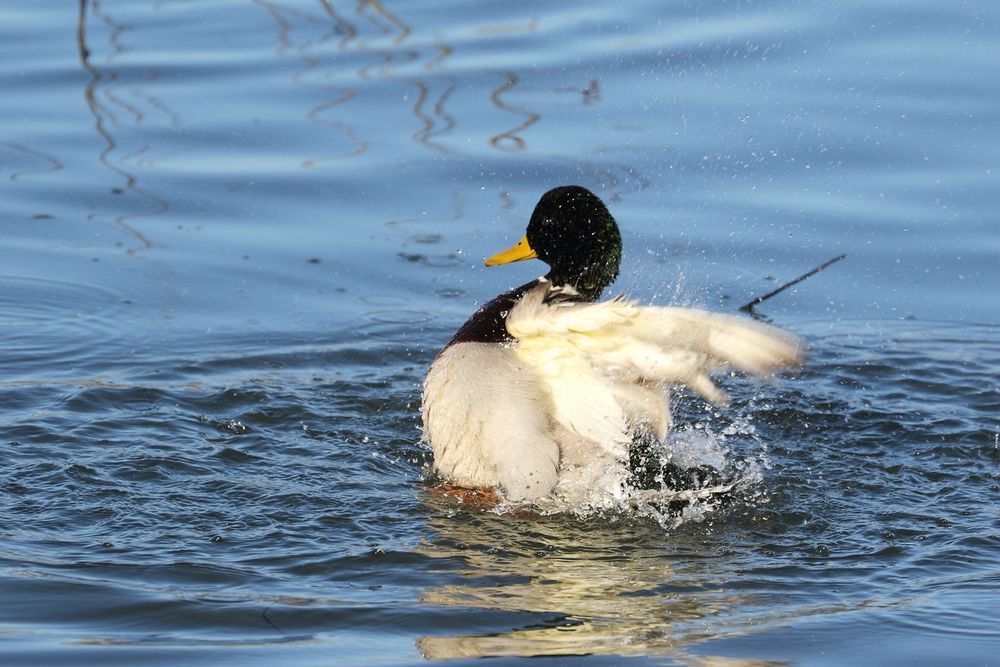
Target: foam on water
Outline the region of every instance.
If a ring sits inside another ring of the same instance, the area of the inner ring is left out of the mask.
[[[674,530],[684,523],[703,521],[716,511],[733,502],[749,505],[767,502],[767,496],[759,487],[764,479],[767,462],[765,445],[755,437],[752,413],[744,410],[717,431],[713,429],[711,417],[719,413],[710,408],[707,420],[682,426],[670,432],[665,441],[652,447],[647,455],[685,470],[696,469],[714,471],[709,479],[702,477],[689,482],[679,489],[675,480],[665,478],[662,470],[655,479],[653,488],[633,486],[621,465],[581,470],[563,470],[559,484],[551,496],[540,500],[515,502],[504,499],[491,510],[498,515],[536,512],[541,515],[567,514],[580,518],[603,515],[654,519],[665,530]]]

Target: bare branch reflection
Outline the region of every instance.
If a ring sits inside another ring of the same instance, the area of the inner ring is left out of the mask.
[[[130,254],[153,248],[154,242],[134,225],[134,220],[162,215],[170,209],[169,201],[140,186],[138,175],[124,166],[132,160],[148,152],[151,146],[145,143],[131,154],[116,158],[120,145],[110,128],[123,128],[125,124],[120,117],[122,113],[131,118],[130,125],[138,125],[144,121],[145,115],[139,107],[127,101],[113,89],[119,78],[119,73],[113,67],[96,65],[92,59],[92,51],[88,44],[88,16],[97,17],[109,30],[108,43],[110,53],[105,62],[112,63],[115,56],[125,53],[126,49],[120,38],[127,28],[102,11],[99,0],[80,0],[76,35],[80,65],[91,75],[83,95],[94,121],[94,128],[105,144],[97,159],[109,170],[124,179],[124,189],[152,204],[152,210],[118,214],[114,223],[141,245],[126,250]],[[179,116],[157,97],[144,93],[136,85],[125,88],[132,96],[145,102],[165,115],[173,126],[179,124]],[[150,79],[158,79],[159,73],[152,69],[149,74]],[[99,216],[92,212],[87,218],[93,219]]]
[[[354,145],[354,148],[341,154],[322,158],[307,158],[302,160],[301,164],[305,167],[315,167],[319,162],[329,159],[337,159],[356,156],[366,152],[369,146],[367,141],[359,139],[354,130],[351,126],[340,121],[327,119],[324,114],[329,110],[351,101],[356,97],[357,93],[353,90],[348,90],[340,96],[311,109],[307,113],[307,117],[311,120],[318,123],[339,129],[350,143]]]
[[[453,222],[459,220],[465,216],[465,206],[463,198],[464,188],[456,188],[451,191],[451,197],[452,211],[450,215],[439,217],[409,217],[389,220],[384,223],[386,227],[394,227],[416,223],[426,223]]]
[[[453,81],[437,99],[431,108],[432,116],[427,114],[424,109],[430,95],[430,85],[420,81],[416,82],[419,92],[418,98],[414,108],[414,114],[424,123],[424,127],[412,135],[413,139],[431,149],[444,154],[451,152],[444,146],[431,140],[435,137],[449,133],[456,126],[455,119],[444,111],[448,99],[457,87]],[[439,127],[436,118],[443,120]]]
[[[371,149],[371,129],[364,128],[373,108],[365,82],[373,80],[394,80],[416,88],[417,96],[401,95],[402,100],[413,99],[411,113],[419,125],[409,136],[417,144],[439,154],[458,153],[445,139],[460,130],[460,116],[450,109],[462,87],[461,78],[449,73],[439,74],[455,54],[455,46],[437,40],[432,44],[409,44],[413,31],[410,22],[378,0],[355,0],[353,16],[344,15],[332,0],[317,0],[322,15],[331,27],[320,39],[296,37],[296,32],[314,27],[320,19],[307,9],[286,7],[269,0],[253,0],[274,19],[278,27],[276,52],[281,57],[299,57],[302,62],[291,78],[297,84],[331,87],[331,97],[305,111],[306,119],[337,130],[348,146],[341,150],[302,158],[299,163],[305,168],[317,168],[330,162],[359,157]],[[524,132],[541,120],[541,111],[509,102],[509,94],[521,89],[521,75],[511,70],[501,72],[503,83],[488,92],[487,97],[492,107],[520,119],[514,127],[489,134],[488,145],[496,150],[511,152],[527,150]],[[548,93],[576,92],[585,106],[599,101],[599,83],[594,80],[585,86],[549,88]],[[537,19],[524,24],[502,24],[480,28],[479,33],[499,35],[537,30]],[[345,80],[345,62],[358,85],[324,83]],[[344,57],[331,57],[325,46],[336,37],[335,48]],[[413,76],[414,67],[419,67],[428,74]]]
[[[537,122],[541,117],[539,113],[520,109],[510,106],[502,100],[502,96],[516,87],[518,83],[518,76],[512,72],[503,72],[506,81],[491,93],[490,98],[494,105],[503,111],[525,117],[525,121],[510,130],[494,135],[490,140],[490,144],[496,148],[509,151],[519,151],[526,149],[526,142],[519,134]]]
[[[378,26],[385,34],[389,34],[393,27],[399,32],[394,41],[395,44],[402,44],[412,32],[410,26],[384,7],[383,3],[378,0],[359,0],[357,13],[364,16],[374,25]],[[363,12],[364,7],[369,7],[374,11],[374,16]],[[374,17],[381,18],[392,27],[382,25]]]
[[[44,168],[25,170],[14,170],[8,177],[10,181],[16,181],[23,176],[52,172],[63,169],[63,164],[55,157],[34,149],[28,147],[18,143],[3,141],[0,145],[32,157],[48,162],[49,166]]]
[[[350,114],[335,115],[333,111],[352,103],[358,96],[358,89],[327,85],[323,81],[336,78],[334,71],[324,72],[326,60],[313,52],[336,38],[338,50],[349,50],[360,32],[354,23],[340,15],[329,0],[318,0],[322,13],[317,15],[285,7],[279,7],[269,0],[254,0],[256,4],[264,9],[278,25],[278,46],[276,53],[282,57],[289,57],[293,51],[301,58],[302,64],[291,76],[291,81],[303,86],[314,85],[329,89],[334,96],[305,111],[305,116],[308,120],[321,126],[336,129],[348,146],[344,150],[328,154],[303,157],[299,162],[302,167],[310,169],[317,168],[331,161],[338,161],[360,156],[369,150],[369,141],[360,136],[354,125],[340,119]],[[306,39],[296,42],[294,36],[296,24],[293,20],[312,26],[328,26],[318,39]]]
[[[338,14],[329,0],[319,0],[325,12],[333,23],[334,29],[337,33],[344,35],[338,46],[342,49],[345,48],[348,43],[357,37],[357,30],[352,23],[343,18]]]

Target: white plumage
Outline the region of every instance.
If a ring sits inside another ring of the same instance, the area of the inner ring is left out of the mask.
[[[685,385],[712,402],[725,403],[727,399],[711,380],[709,374],[732,368],[762,376],[801,363],[802,347],[795,338],[774,328],[745,318],[684,308],[642,306],[620,299],[595,304],[563,299],[566,289],[542,280],[518,299],[504,321],[512,343],[458,342],[448,346],[434,362],[425,381],[423,412],[425,439],[431,443],[438,472],[453,483],[474,488],[500,488],[513,500],[542,498],[567,485],[601,484],[611,497],[622,493],[629,448],[637,431],[646,431],[664,439],[671,423],[666,391],[670,385]]]
[[[489,267],[536,258],[550,266],[545,277],[496,297],[471,316],[433,363],[425,380],[423,403],[424,436],[433,449],[436,470],[451,484],[476,489],[501,490],[512,500],[552,498],[577,506],[617,506],[646,497],[629,491],[629,454],[635,440],[665,439],[671,422],[666,392],[671,385],[685,385],[711,401],[724,404],[728,399],[711,381],[709,374],[730,368],[763,375],[800,362],[800,344],[787,333],[743,318],[680,308],[643,307],[622,299],[599,303],[600,294],[618,277],[622,255],[621,235],[615,220],[600,198],[584,187],[568,185],[551,189],[541,197],[530,218],[524,237],[516,245],[485,260]]]

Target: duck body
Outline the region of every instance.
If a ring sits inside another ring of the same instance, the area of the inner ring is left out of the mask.
[[[425,439],[432,447],[436,472],[446,480],[461,487],[497,490],[510,500],[534,500],[584,489],[601,489],[608,504],[620,501],[627,493],[629,452],[636,441],[664,440],[672,422],[666,393],[672,385],[686,385],[712,402],[727,402],[708,375],[730,367],[754,374],[768,374],[801,362],[801,346],[789,334],[745,318],[691,309],[644,306],[619,298],[598,303],[601,292],[617,276],[622,247],[617,227],[601,200],[584,188],[569,186],[548,191],[535,209],[525,237],[517,246],[486,261],[488,265],[539,257],[553,269],[544,277],[500,295],[474,313],[432,363],[424,384],[422,411]]]

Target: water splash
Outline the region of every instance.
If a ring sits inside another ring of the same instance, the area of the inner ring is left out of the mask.
[[[766,445],[757,437],[752,412],[737,416],[717,429],[711,421],[701,421],[673,430],[664,442],[647,445],[642,461],[645,470],[657,470],[653,474],[640,480],[633,469],[631,473],[620,464],[597,464],[591,468],[577,468],[561,471],[559,484],[551,497],[530,501],[503,500],[492,510],[499,514],[531,512],[543,515],[568,514],[583,518],[599,515],[629,516],[653,519],[665,529],[672,530],[686,523],[704,521],[721,508],[734,502],[754,504],[766,501],[767,495],[760,487],[768,465]],[[748,437],[757,444],[757,451],[750,454],[737,454],[735,448],[743,449]]]

